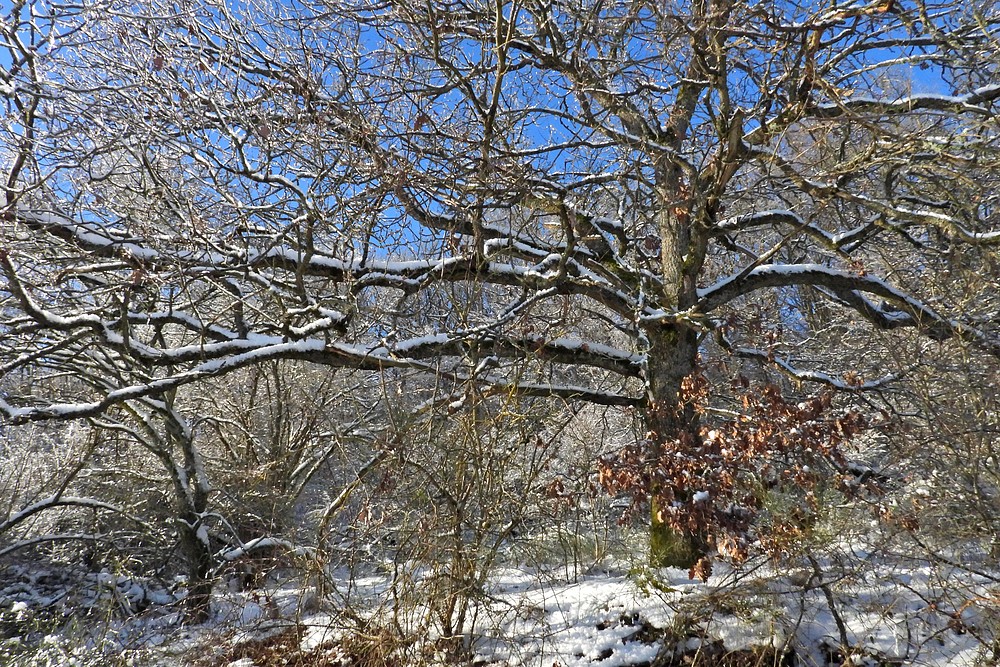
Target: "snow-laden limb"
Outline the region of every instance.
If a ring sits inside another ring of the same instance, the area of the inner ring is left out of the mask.
[[[871,198],[851,193],[841,195],[847,200],[883,214],[891,221],[902,225],[914,223],[922,224],[941,229],[956,237],[966,243],[973,245],[995,245],[1000,244],[1000,230],[985,231],[981,232],[971,230],[956,217],[932,210],[913,209],[881,202]]]
[[[711,286],[698,290],[698,310],[706,314],[739,297],[760,289],[793,286],[811,286],[825,289],[839,298],[841,302],[853,308],[876,326],[883,329],[913,327],[934,340],[957,338],[973,344],[994,356],[1000,357],[1000,341],[994,339],[968,324],[943,316],[926,304],[877,277],[850,272],[816,264],[766,264],[722,279]],[[877,305],[862,295],[866,293],[875,295],[885,300],[886,305]]]
[[[504,336],[487,333],[467,337],[461,331],[454,334],[433,334],[400,341],[392,345],[382,345],[367,352],[368,357],[397,359],[406,358],[422,359],[447,355],[467,355],[473,352],[508,358],[536,358],[569,365],[587,366],[611,371],[622,375],[638,377],[641,371],[642,356],[596,342],[573,338],[546,339],[540,336]]]
[[[43,406],[13,407],[0,396],[0,413],[15,424],[48,419],[65,420],[99,415],[110,407],[130,400],[159,395],[181,386],[206,378],[218,376],[258,362],[284,358],[301,358],[303,354],[323,349],[324,341],[311,340],[262,346],[224,356],[199,364],[184,372],[142,383],[131,384],[109,391],[97,400],[75,403],[59,403]],[[330,361],[337,359],[343,361],[343,355],[334,353]]]
[[[131,235],[125,235],[98,221],[81,221],[51,210],[39,210],[18,204],[13,214],[18,222],[33,230],[42,231],[65,242],[71,243],[97,257],[124,259],[133,266],[137,264],[154,265],[168,260],[174,263],[180,262],[189,268],[201,267],[207,270],[226,263],[226,256],[206,250],[176,249],[167,256],[162,251],[154,249],[147,239]]]
[[[837,233],[828,232],[816,225],[808,222],[795,212],[787,209],[772,209],[734,216],[718,221],[715,226],[719,233],[725,234],[763,227],[768,228],[778,225],[786,225],[814,237],[825,247],[836,250],[850,246],[854,243],[863,240],[877,227],[872,223],[863,223],[843,232]]]
[[[230,562],[241,558],[255,552],[279,550],[294,556],[307,556],[315,554],[315,548],[301,546],[284,539],[273,537],[262,537],[252,539],[236,547],[220,550],[214,555],[218,561]]]
[[[312,361],[328,366],[351,367],[363,370],[380,370],[386,366],[406,367],[408,361],[445,356],[466,356],[473,350],[511,358],[539,357],[574,365],[591,366],[630,376],[638,376],[641,359],[639,355],[596,342],[573,338],[559,338],[548,340],[539,336],[507,337],[487,332],[471,336],[460,331],[453,333],[428,334],[391,343],[381,342],[369,345],[354,345],[309,338],[291,341],[282,336],[251,334],[244,338],[170,348],[153,348],[148,346],[132,349],[133,357],[155,366],[174,366],[200,361],[186,374],[199,377],[217,375],[265,359],[287,358]]]
[[[51,508],[72,506],[106,510],[128,516],[124,510],[115,505],[90,498],[70,496],[64,496],[56,494],[36,502],[16,512],[0,523],[0,535],[37,513]]]
[[[537,359],[563,364],[593,367],[636,378],[641,372],[640,356],[595,342],[567,338],[549,339],[527,336],[503,336],[494,331],[504,320],[469,331],[409,339],[390,344],[346,344],[331,340],[350,316],[316,305],[286,311],[295,318],[314,317],[303,325],[288,324],[279,336],[272,324],[263,324],[267,333],[255,332],[242,316],[232,328],[173,307],[145,312],[133,309],[109,318],[90,312],[64,315],[34,298],[21,280],[11,255],[3,255],[2,266],[26,316],[14,326],[28,333],[46,332],[49,347],[11,360],[6,366],[16,370],[44,357],[52,360],[54,352],[74,339],[79,346],[93,342],[120,353],[123,366],[138,362],[146,368],[166,368],[170,376],[107,389],[104,397],[95,401],[19,408],[0,397],[0,413],[15,422],[50,418],[61,419],[94,416],[114,404],[150,396],[269,359],[302,359],[330,366],[379,371],[389,367],[413,368],[432,373],[440,372],[419,360],[443,356],[468,357],[473,351],[508,358]],[[461,256],[402,261],[380,259],[343,261],[321,253],[306,254],[297,249],[279,245],[262,254],[243,254],[243,267],[291,274],[321,277],[351,283],[357,289],[369,286],[395,287],[409,293],[440,281],[479,281],[527,288],[535,293],[526,302],[567,293],[585,295],[619,313],[630,316],[636,311],[633,300],[611,274],[599,275],[574,260],[566,261],[562,275],[551,275],[546,263],[552,254],[540,259],[535,267]],[[96,223],[81,223],[53,214],[21,212],[43,230],[85,250],[116,255],[122,241]],[[141,239],[129,237],[129,257],[155,263],[154,270],[191,269],[189,264],[171,265],[178,258],[158,251],[138,252]],[[158,332],[168,325],[181,328],[199,337],[195,343],[170,346],[161,335],[136,338],[133,327],[148,327]],[[233,257],[227,255],[222,265],[205,268],[228,281],[237,281]],[[276,282],[262,272],[249,274],[270,290]],[[571,392],[559,390],[557,395],[587,395],[575,389]],[[520,245],[508,240],[496,250]],[[236,283],[233,294],[241,294],[241,287]],[[541,390],[531,386],[530,392],[536,396]]]
[[[904,233],[907,226],[918,225],[939,229],[964,242],[973,245],[1000,245],[1000,230],[977,231],[960,218],[934,209],[941,204],[926,202],[924,208],[912,208],[902,205],[906,202],[915,203],[912,197],[900,197],[898,202],[878,199],[848,190],[832,182],[826,182],[803,176],[795,166],[781,156],[768,151],[753,151],[756,158],[769,165],[777,166],[786,177],[805,193],[818,200],[824,200],[834,197],[862,208],[881,218],[879,225],[895,232]],[[764,220],[797,224],[798,216],[781,211],[752,214],[744,224],[754,226],[755,216],[760,215]],[[820,238],[827,237],[835,249],[847,242],[835,235],[831,236],[809,225],[803,225],[802,230]],[[863,241],[870,228],[866,225],[864,229],[857,227],[844,233],[852,240]],[[733,226],[739,225],[740,217],[723,222]],[[985,227],[990,223],[982,218],[971,221]]]
[[[964,95],[952,96],[933,94],[918,94],[902,97],[894,100],[874,98],[867,96],[855,96],[833,103],[827,103],[813,106],[808,113],[814,117],[828,119],[850,113],[883,116],[907,114],[919,111],[932,111],[956,113],[970,113],[986,116],[992,115],[990,105],[1000,99],[1000,85],[987,85]]]
[[[179,326],[192,333],[203,335],[209,340],[220,341],[236,339],[240,337],[240,333],[214,322],[206,322],[201,319],[190,314],[179,310],[144,312],[130,310],[127,314],[128,322],[132,325],[144,325],[157,328],[169,325]],[[104,326],[109,327],[111,323],[106,322]]]
[[[789,377],[799,381],[820,384],[842,391],[851,392],[862,392],[879,390],[903,377],[903,373],[890,373],[873,380],[851,382],[826,372],[798,368],[790,360],[761,349],[736,345],[725,336],[720,330],[716,330],[716,337],[720,345],[730,353],[740,358],[755,359],[774,366]]]
[[[7,279],[9,291],[17,298],[27,315],[43,326],[54,329],[68,330],[76,328],[83,328],[99,330],[105,328],[105,324],[99,317],[88,314],[83,314],[71,317],[66,317],[50,311],[37,304],[18,276],[18,272],[8,252],[0,248],[0,269]],[[107,337],[117,336],[114,332],[104,331]]]
[[[98,533],[67,533],[63,534],[48,534],[17,541],[13,544],[0,548],[0,558],[19,550],[52,542],[79,541],[98,541],[105,539],[106,535]]]
[[[633,305],[622,293],[616,277],[609,283],[609,275],[584,244],[541,244],[537,239],[491,224],[465,230],[468,235],[482,234],[494,252],[507,254],[520,262],[516,264],[496,260],[485,262],[473,253],[428,259],[392,260],[377,258],[342,258],[314,249],[309,250],[276,242],[263,250],[234,248],[226,253],[206,250],[195,252],[183,247],[156,247],[146,238],[122,235],[109,227],[96,222],[83,222],[49,211],[38,211],[21,207],[16,210],[17,219],[29,227],[43,232],[96,256],[127,260],[129,266],[145,267],[152,271],[181,271],[190,275],[235,279],[249,269],[258,282],[271,286],[280,275],[319,277],[350,285],[354,293],[367,288],[389,287],[411,295],[439,282],[475,281],[543,290],[557,279],[566,284],[564,291],[583,295],[623,315],[632,311]],[[154,318],[135,313],[130,315],[130,322],[155,324],[176,323],[191,327],[199,318],[173,321],[174,314],[157,313]],[[332,328],[343,326],[349,318],[346,314],[330,311],[325,319],[316,321],[309,329],[314,331],[328,321]],[[546,266],[547,258],[566,256],[565,274],[550,274]],[[50,325],[70,326],[73,322],[57,322],[55,316],[30,303],[32,315],[44,315]],[[413,209],[410,214],[423,223],[436,216]],[[619,232],[608,221],[601,221],[602,232],[610,236]],[[218,339],[227,336],[216,323],[214,330],[205,333]],[[103,325],[94,318],[89,324],[95,327]],[[445,223],[427,224],[433,229]],[[449,222],[448,229],[453,230],[455,222]],[[623,266],[625,273],[633,271]]]
[[[528,397],[558,398],[571,401],[582,401],[598,405],[628,407],[638,407],[644,404],[645,398],[626,394],[567,384],[525,383],[509,383],[501,381],[482,381],[494,391]]]
[[[401,341],[394,344],[354,345],[317,338],[290,341],[281,336],[251,334],[246,338],[174,348],[130,347],[131,355],[153,366],[170,369],[188,364],[188,369],[146,382],[110,389],[99,399],[87,402],[25,407],[14,407],[0,395],[0,413],[14,423],[48,419],[71,419],[99,415],[110,406],[139,398],[154,396],[206,378],[220,376],[247,366],[269,360],[288,359],[313,362],[322,365],[380,372],[388,367],[409,368],[437,374],[444,373],[439,366],[421,361],[446,356],[465,357],[473,350],[510,358],[541,358],[566,364],[599,368],[625,376],[638,377],[642,367],[641,356],[598,343],[566,338],[548,341],[538,337],[505,337],[486,334],[470,338],[459,335],[434,334]],[[592,397],[600,404],[633,404],[633,400],[614,397],[582,387],[545,389],[546,385],[522,384],[455,373],[455,379],[475,381],[525,395],[547,395],[586,400]],[[91,328],[91,320],[85,317],[84,324]],[[110,342],[121,344],[119,339],[113,337]]]
[[[812,263],[794,264],[778,264],[761,265],[720,279],[711,286],[698,289],[699,309],[706,313],[738,297],[759,289],[795,285],[820,285],[833,288],[870,291],[885,297],[889,297],[916,308],[922,307],[920,303],[878,278]]]

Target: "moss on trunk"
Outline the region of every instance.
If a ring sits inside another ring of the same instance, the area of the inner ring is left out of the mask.
[[[687,535],[675,530],[657,518],[658,509],[654,500],[652,508],[649,539],[649,563],[651,567],[673,567],[687,570],[693,567],[704,554],[702,546],[695,537]]]

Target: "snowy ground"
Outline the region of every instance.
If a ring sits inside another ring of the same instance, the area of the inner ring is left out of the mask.
[[[866,559],[857,553],[863,565],[848,571],[826,560],[779,576],[767,565],[736,571],[719,566],[707,583],[692,581],[680,570],[637,571],[605,570],[572,577],[522,568],[498,569],[483,597],[470,612],[467,637],[479,664],[574,667],[683,664],[681,657],[753,650],[762,664],[773,664],[777,656],[794,652],[796,666],[844,664],[844,638],[854,651],[853,664],[887,665],[968,666],[994,664],[991,637],[1000,618],[1000,586],[991,574],[897,558]],[[248,667],[257,664],[244,648],[272,636],[293,636],[296,647],[317,660],[306,664],[351,665],[350,633],[366,623],[372,638],[375,628],[397,628],[423,617],[418,607],[401,614],[393,605],[388,574],[333,579],[334,590],[322,606],[310,592],[288,583],[246,593],[219,586],[210,623],[186,627],[178,606],[185,592],[179,584],[143,582],[105,572],[84,575],[45,567],[8,567],[0,580],[0,665],[105,665],[110,655],[134,665],[222,665]],[[669,650],[678,656],[674,664],[665,659]],[[351,603],[351,613],[342,613],[345,599]],[[420,654],[433,662],[433,651]]]

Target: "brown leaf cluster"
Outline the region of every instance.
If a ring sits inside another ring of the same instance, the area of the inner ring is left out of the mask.
[[[822,393],[798,402],[787,400],[776,385],[751,386],[749,382],[735,383],[742,409],[738,417],[694,427],[663,437],[653,431],[643,440],[599,462],[599,482],[608,493],[632,497],[632,505],[623,520],[632,519],[651,499],[657,511],[656,519],[685,534],[700,536],[728,559],[739,563],[748,557],[751,538],[769,551],[782,549],[801,535],[802,528],[817,509],[816,491],[821,482],[846,491],[850,490],[839,472],[846,469],[842,446],[870,426],[860,412],[834,408],[832,393]],[[792,492],[800,501],[790,515],[772,523],[773,535],[762,535],[752,529],[761,513],[767,494],[772,490]],[[684,391],[706,423],[709,385],[700,373],[685,381]]]

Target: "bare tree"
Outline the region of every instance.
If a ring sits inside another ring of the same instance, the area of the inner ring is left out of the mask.
[[[95,417],[135,401],[160,401],[176,388],[276,358],[382,373],[403,369],[429,374],[449,392],[475,382],[486,395],[506,392],[641,409],[648,432],[639,450],[653,511],[654,561],[691,564],[739,508],[712,498],[705,481],[722,457],[711,400],[731,393],[721,381],[704,390],[708,357],[736,379],[742,364],[762,364],[801,381],[856,394],[882,386],[902,372],[891,350],[914,333],[938,341],[959,339],[981,354],[1000,356],[994,309],[944,292],[933,279],[941,256],[969,247],[989,255],[1000,241],[991,184],[997,176],[996,86],[975,73],[996,70],[997,8],[946,1],[874,2],[816,7],[814,3],[686,2],[390,2],[372,5],[335,2],[223,5],[101,2],[81,11],[22,4],[7,18],[4,87],[7,106],[4,234],[0,252],[3,372],[70,368],[96,380],[72,397],[44,391],[0,398],[0,410],[9,422]],[[844,424],[828,398],[797,408],[775,395],[759,412],[794,422],[825,414],[828,430],[814,436],[836,450]],[[710,528],[684,548],[691,516]],[[679,451],[693,462],[680,477],[670,475]],[[851,341],[869,339],[885,333],[862,357]],[[804,436],[784,443],[792,450],[810,448]]]

